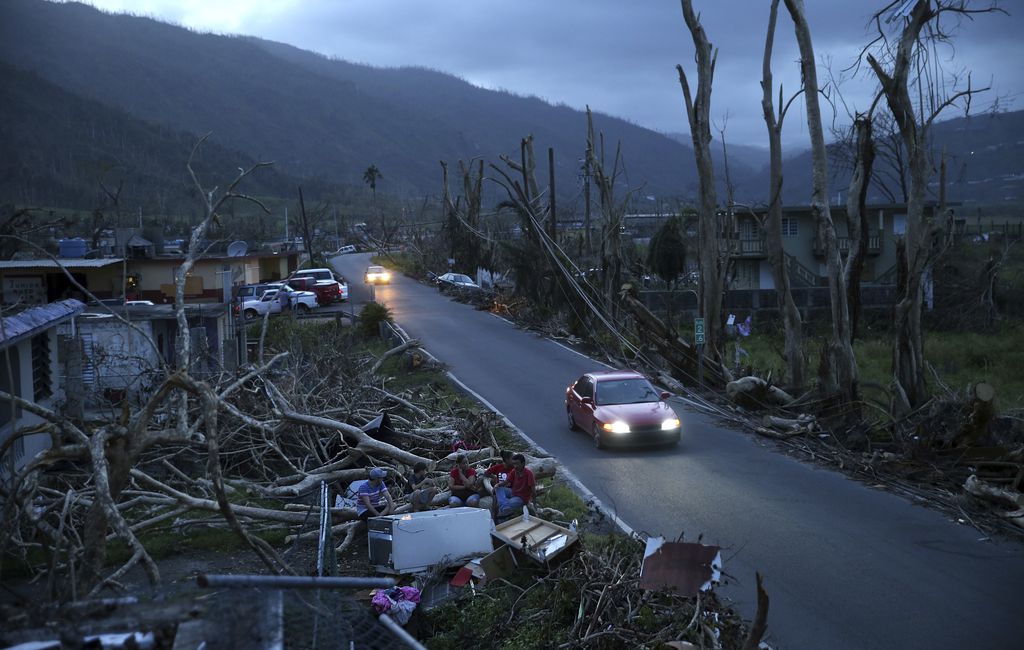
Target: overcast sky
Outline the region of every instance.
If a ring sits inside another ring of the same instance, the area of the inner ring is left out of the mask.
[[[424,66],[444,71],[486,88],[503,89],[582,109],[585,105],[662,132],[689,132],[675,65],[682,62],[693,82],[693,44],[684,26],[679,0],[89,0],[90,4],[109,11],[129,11],[203,31],[253,35],[352,61],[381,66]],[[730,142],[765,146],[759,84],[769,0],[693,0],[713,44],[720,48],[712,99],[712,116],[719,127],[728,113],[726,138]],[[961,27],[953,48],[940,50],[950,66],[971,69],[975,86],[992,85],[994,89],[975,101],[973,111],[988,109],[997,98],[1002,107],[1024,109],[1024,0],[1000,0],[1010,15],[982,15]],[[883,0],[810,0],[806,2],[817,58],[829,58],[836,75],[853,62],[860,50],[875,34],[867,21]],[[781,7],[774,59],[775,80],[791,91],[798,87],[797,55],[791,20]],[[787,119],[786,146],[807,146],[801,101]],[[856,79],[843,85],[843,94],[849,106],[863,109],[870,102],[871,84]],[[825,83],[827,71],[819,70],[819,83]],[[841,118],[848,111],[839,105]]]

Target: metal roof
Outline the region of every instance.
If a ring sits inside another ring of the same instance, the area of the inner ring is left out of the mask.
[[[104,258],[96,259],[70,258],[68,259],[60,259],[59,263],[50,259],[20,260],[0,260],[0,270],[33,269],[57,269],[62,266],[68,269],[79,269],[100,268],[123,262],[123,258]]]
[[[0,327],[0,347],[7,347],[27,337],[34,335],[82,312],[86,308],[83,302],[73,299],[67,299],[52,303],[31,307],[19,313],[3,318]]]

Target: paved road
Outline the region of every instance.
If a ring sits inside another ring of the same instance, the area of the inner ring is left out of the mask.
[[[725,547],[726,571],[738,579],[718,591],[736,600],[747,618],[754,610],[754,570],[763,572],[771,599],[768,639],[775,649],[865,650],[874,648],[993,649],[1022,648],[1020,623],[1024,622],[1024,549],[1020,545],[982,541],[977,530],[948,521],[942,515],[822,469],[807,466],[771,450],[752,436],[724,428],[680,402],[673,403],[684,424],[683,442],[675,450],[606,452],[595,450],[586,435],[569,432],[565,424],[562,391],[577,376],[600,365],[550,341],[522,331],[496,317],[448,300],[434,289],[400,276],[392,286],[376,288],[376,298],[391,308],[398,323],[452,369],[457,376],[567,466],[591,490],[635,530],[674,538],[682,532],[692,541],[698,534]],[[335,264],[351,279],[361,278],[367,255],[335,257]],[[366,288],[354,280],[350,286],[355,302],[368,299]]]

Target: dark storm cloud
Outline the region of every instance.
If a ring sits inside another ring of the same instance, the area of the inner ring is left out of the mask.
[[[590,107],[660,131],[688,131],[675,64],[680,63],[693,75],[693,47],[677,0],[522,0],[515,2],[448,0],[350,0],[274,2],[241,2],[137,0],[126,7],[127,0],[96,0],[95,5],[150,13],[199,29],[257,35],[348,60],[383,66],[419,65],[448,72],[485,87],[504,89],[579,108]],[[764,144],[759,82],[769,3],[765,0],[694,1],[711,40],[720,49],[712,102],[712,115],[720,125],[728,112],[727,138],[736,143]],[[1002,3],[1012,16],[980,16],[963,27],[952,50],[943,50],[951,66],[972,68],[975,85],[994,84],[994,91],[974,104],[977,111],[999,96],[1018,109],[1024,81],[1018,62],[1024,51],[1020,38],[1024,0],[1009,0]],[[856,61],[862,47],[876,35],[869,16],[883,3],[854,0],[806,1],[817,56],[831,61],[836,74]],[[791,21],[781,8],[774,57],[774,78],[790,91],[798,89],[797,53]],[[865,108],[874,84],[863,76],[843,83],[843,94],[848,106]],[[796,103],[787,123],[786,141],[802,147],[806,140],[801,101]],[[822,69],[818,79],[824,84],[828,76]]]

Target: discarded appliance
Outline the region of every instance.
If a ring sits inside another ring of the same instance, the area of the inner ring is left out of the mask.
[[[493,546],[490,535],[493,525],[489,511],[478,508],[461,507],[369,518],[368,523],[368,547],[370,564],[378,571],[386,573],[417,573],[437,565],[451,566],[461,564],[468,558],[491,553]]]
[[[531,516],[527,519],[520,516],[499,524],[491,534],[496,539],[542,564],[547,564],[578,542],[578,534],[570,529]]]
[[[650,537],[647,541],[643,561],[641,566],[639,587],[651,590],[676,589],[679,595],[691,597],[709,589],[720,580],[722,564],[720,547],[697,543],[667,542],[661,537]]]

